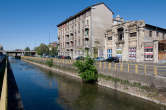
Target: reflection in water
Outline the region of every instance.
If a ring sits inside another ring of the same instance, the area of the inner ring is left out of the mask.
[[[102,87],[95,85],[88,84],[84,84],[79,80],[72,78],[68,76],[65,76],[59,73],[54,73],[45,69],[39,68],[36,67],[30,64],[23,62],[19,60],[13,60],[12,58],[12,63],[11,63],[16,79],[22,98],[25,109],[26,110],[162,110],[159,105],[140,99],[121,93],[114,90]]]

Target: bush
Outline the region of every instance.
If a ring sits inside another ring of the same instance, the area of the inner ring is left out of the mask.
[[[46,60],[46,65],[48,65],[50,67],[54,66],[53,65],[53,59],[50,59]]]
[[[98,77],[98,73],[96,67],[94,65],[94,60],[88,57],[86,57],[85,60],[81,61],[76,61],[74,64],[75,67],[76,65],[77,69],[77,70],[80,75],[80,76],[84,82],[93,83],[97,81]]]

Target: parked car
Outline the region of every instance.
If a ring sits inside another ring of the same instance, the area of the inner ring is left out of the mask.
[[[65,56],[65,59],[71,59],[71,57],[69,56]]]
[[[119,58],[117,57],[110,57],[106,59],[106,62],[112,62],[119,63]]]
[[[64,56],[58,56],[58,59],[64,59],[66,57]]]
[[[83,56],[79,56],[75,59],[78,60],[84,60],[84,57]]]
[[[98,57],[93,60],[97,61],[105,61],[105,58],[103,57]]]

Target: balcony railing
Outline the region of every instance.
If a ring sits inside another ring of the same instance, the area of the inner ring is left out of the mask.
[[[84,43],[84,48],[89,48],[89,44],[86,40]]]
[[[70,37],[66,36],[65,41],[68,42],[69,42],[69,38]]]
[[[74,40],[74,36],[70,36],[69,38],[70,42],[73,42]]]
[[[87,34],[85,34],[84,37],[85,39],[89,39],[89,35]]]
[[[125,43],[124,40],[119,40],[115,43],[118,44],[124,44]]]
[[[89,29],[89,25],[87,23],[84,27],[85,29]]]

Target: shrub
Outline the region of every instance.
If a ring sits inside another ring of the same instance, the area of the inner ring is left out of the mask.
[[[77,70],[80,76],[84,82],[93,83],[97,81],[98,77],[98,73],[96,67],[94,65],[94,60],[88,57],[86,57],[85,60],[81,61],[76,61],[74,64],[75,67],[76,65],[77,69]]]
[[[46,60],[46,65],[48,65],[50,67],[54,66],[53,65],[53,59],[50,59]]]

